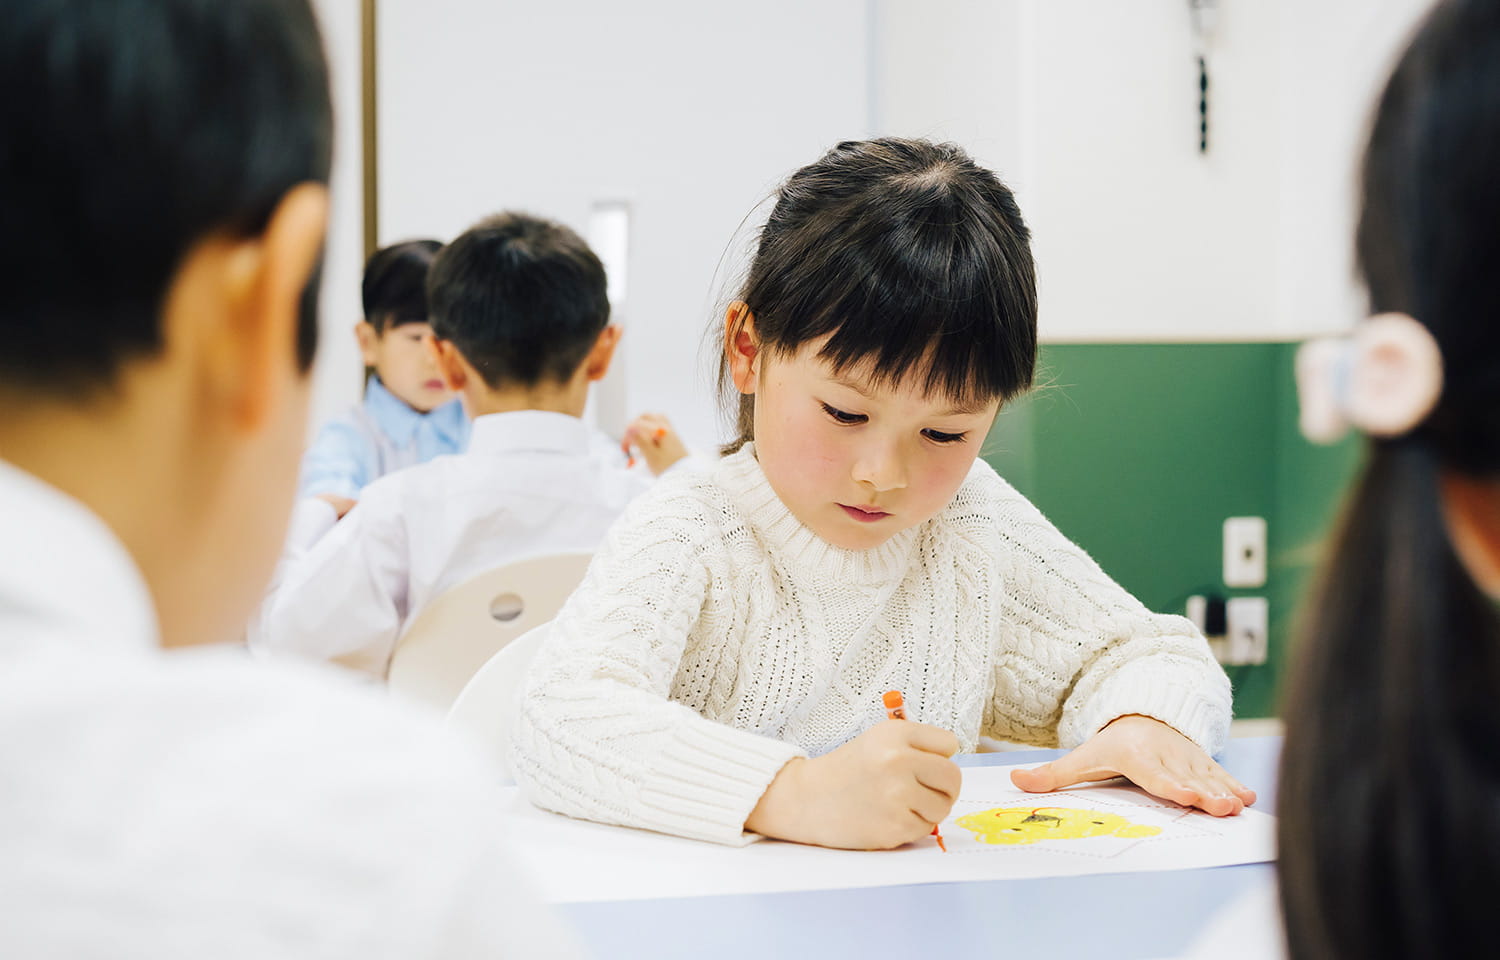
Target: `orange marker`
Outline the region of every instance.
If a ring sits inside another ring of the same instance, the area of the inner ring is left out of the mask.
[[[888,719],[908,720],[904,706],[904,698],[900,690],[889,690],[882,695],[882,702],[886,709]],[[946,853],[946,846],[937,826],[935,825],[932,830],[931,834],[935,839],[941,850]]]

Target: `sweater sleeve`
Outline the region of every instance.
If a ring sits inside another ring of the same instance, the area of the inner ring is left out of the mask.
[[[991,471],[979,481],[980,501],[991,508],[971,511],[969,519],[983,521],[997,535],[1002,620],[993,691],[984,721],[985,734],[1001,739],[1075,747],[1120,716],[1139,713],[1167,723],[1212,755],[1225,747],[1232,708],[1229,680],[1195,627],[1183,617],[1154,614],[1110,578],[1083,550],[1067,539],[1034,506]]]
[[[533,803],[567,815],[735,845],[756,839],[742,829],[745,820],[783,765],[804,752],[793,746],[708,719],[668,697],[689,637],[714,578],[726,575],[728,566],[711,517],[712,508],[685,473],[680,483],[665,481],[635,504],[611,530],[582,583],[560,613],[531,667],[513,742],[512,765]]]

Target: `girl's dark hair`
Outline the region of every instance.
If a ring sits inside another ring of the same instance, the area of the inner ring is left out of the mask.
[[[1036,358],[1036,285],[1028,231],[1011,191],[992,172],[980,167],[958,146],[916,140],[885,138],[840,143],[817,161],[798,170],[780,187],[738,299],[749,307],[761,349],[789,356],[806,342],[831,334],[820,353],[839,372],[866,362],[877,381],[892,384],[914,372],[923,377],[924,388],[969,404],[1008,399],[1030,387]],[[734,450],[753,438],[753,395],[739,397]],[[727,357],[721,353],[719,385],[730,396]]]
[[[1441,403],[1425,423],[1405,437],[1372,441],[1304,630],[1287,705],[1279,806],[1281,901],[1293,958],[1359,958],[1470,955],[1491,937],[1494,892],[1500,877],[1500,618],[1461,564],[1447,533],[1439,483],[1444,470],[1482,478],[1500,474],[1500,180],[1500,5],[1488,0],[1439,3],[1411,42],[1381,97],[1364,161],[1357,256],[1374,312],[1405,311],[1430,328],[1443,351],[1445,383]]]
[[[362,283],[362,302],[365,319],[380,333],[391,327],[407,323],[428,321],[428,310],[425,286],[428,272],[442,244],[437,240],[421,239],[398,243],[377,250],[366,261]]]

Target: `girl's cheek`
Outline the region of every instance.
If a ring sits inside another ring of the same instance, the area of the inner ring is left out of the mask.
[[[819,462],[826,462],[837,458],[840,439],[837,435],[832,435],[825,425],[812,418],[800,418],[788,424],[787,436],[791,438],[791,445],[798,458],[806,463]]]
[[[934,472],[934,477],[931,487],[934,491],[942,493],[945,499],[952,496],[962,484],[977,457],[962,447],[956,450],[941,450],[941,461]]]

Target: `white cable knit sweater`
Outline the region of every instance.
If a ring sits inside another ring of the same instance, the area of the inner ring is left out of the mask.
[[[792,757],[828,753],[884,718],[881,693],[902,689],[910,718],[952,730],[968,752],[981,735],[1048,746],[1075,747],[1121,714],[1144,714],[1163,720],[1213,754],[1225,743],[1231,711],[1229,682],[1188,620],[1149,613],[981,460],[977,462],[950,504],[933,518],[870,550],[832,547],[798,522],[776,496],[748,445],[707,472],[664,477],[616,522],[578,590],[562,610],[532,667],[513,744],[515,768],[535,804],[569,815],[726,843],[746,842],[742,824],[780,768]]]

